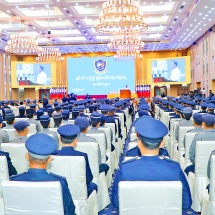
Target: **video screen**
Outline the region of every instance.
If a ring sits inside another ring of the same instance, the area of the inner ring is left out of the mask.
[[[74,58],[68,57],[67,61],[68,75],[68,89],[69,93],[73,93],[81,95],[89,94],[94,95],[106,95],[112,92],[120,92],[120,89],[125,89],[126,85],[131,91],[135,91],[135,64],[134,60],[128,61],[117,61],[112,57],[106,57],[102,57],[88,58],[87,57],[83,58]]]
[[[40,85],[47,86],[51,85],[51,64],[27,63],[17,63],[16,66],[16,74],[17,84],[18,86],[27,85]]]
[[[153,60],[151,61],[152,73],[151,72],[152,77],[152,81],[153,83],[164,82],[185,82],[186,80],[186,59],[184,58],[178,58],[174,59],[161,59]]]

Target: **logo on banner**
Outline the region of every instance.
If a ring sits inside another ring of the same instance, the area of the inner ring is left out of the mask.
[[[103,74],[107,72],[107,61],[100,58],[101,59],[99,59],[95,61],[94,62],[94,66],[95,70],[94,71],[98,74]]]

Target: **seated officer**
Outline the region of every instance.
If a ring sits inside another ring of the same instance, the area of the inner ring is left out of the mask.
[[[69,120],[70,112],[69,110],[63,110],[62,113],[62,125],[63,125],[71,123],[67,120]]]
[[[6,125],[4,128],[5,129],[14,129],[15,117],[13,113],[9,113],[5,115]]]
[[[181,110],[181,114],[182,118],[176,126],[175,135],[176,140],[178,141],[179,139],[179,128],[183,126],[193,126],[193,124],[192,120],[190,120],[192,116],[192,108],[188,107],[186,107]]]
[[[0,144],[3,143],[8,143],[9,141],[9,136],[6,131],[2,130],[3,123],[3,119],[1,115],[0,116]]]
[[[99,169],[99,173],[105,172],[106,175],[110,167],[105,163],[102,163],[101,154],[101,153],[99,145],[95,139],[91,137],[86,135],[87,132],[90,125],[89,120],[85,117],[77,117],[74,123],[76,125],[80,128],[80,134],[78,138],[78,142],[90,142],[94,143],[95,142],[98,146],[98,155]]]
[[[210,114],[204,114],[202,117],[203,121],[203,125],[204,131],[201,132],[197,134],[196,135],[193,140],[191,144],[191,146],[189,152],[189,156],[190,160],[192,163],[192,165],[186,167],[186,169],[184,170],[187,175],[190,173],[188,172],[195,172],[195,158],[196,142],[199,141],[214,141],[215,139],[215,132],[214,128],[215,120],[215,116],[214,116]]]
[[[122,164],[118,172],[117,172],[113,187],[112,194],[112,200],[113,206],[117,208],[119,207],[118,192],[118,185],[120,181],[181,181],[182,185],[182,210],[190,210],[192,203],[190,190],[186,179],[178,163],[169,159],[164,158],[158,156],[159,148],[164,136],[168,134],[168,130],[166,126],[162,122],[150,117],[145,117],[140,120],[135,124],[135,128],[138,136],[139,137],[138,144],[142,156],[122,163]]]
[[[53,155],[66,156],[82,156],[85,158],[86,164],[86,178],[88,197],[95,189],[97,192],[97,185],[91,181],[94,179],[89,165],[88,156],[87,154],[79,151],[76,151],[75,148],[77,144],[77,137],[80,132],[80,128],[78,126],[70,124],[66,124],[68,125],[64,125],[58,128],[57,132],[60,134],[60,137],[62,148],[61,150],[57,150]]]
[[[23,120],[23,121],[21,120],[14,123],[14,128],[16,129],[18,136],[18,137],[10,141],[10,142],[15,143],[25,143],[25,142],[27,139],[28,130],[28,126],[30,126],[30,125],[27,121]]]
[[[25,114],[25,107],[24,106],[20,106],[19,109],[19,115],[15,118],[27,118],[27,116]]]
[[[202,102],[200,105],[201,107],[201,111],[198,113],[207,113],[207,109],[208,105],[206,102]]]
[[[212,115],[215,115],[214,111],[215,107],[215,105],[213,103],[209,103],[208,105],[208,109],[207,112]]]
[[[59,147],[59,140],[58,136],[56,132],[52,131],[49,130],[50,126],[50,119],[48,115],[44,115],[40,117],[40,122],[43,128],[40,133],[51,134],[56,142],[57,143],[57,147]]]
[[[58,181],[61,183],[62,189],[64,212],[65,215],[71,215],[75,214],[75,206],[72,199],[68,186],[66,179],[64,177],[50,173],[47,172],[46,169],[47,164],[51,161],[51,154],[56,151],[57,147],[55,140],[49,136],[45,134],[41,133],[36,133],[28,138],[25,145],[28,151],[26,155],[27,160],[29,160],[30,168],[27,172],[13,176],[9,179],[12,181],[30,181],[39,182],[44,181],[42,182],[49,181]],[[39,194],[38,197],[39,199]]]
[[[35,124],[36,125],[36,129],[38,133],[39,132],[41,131],[41,127],[39,122],[38,121],[34,119],[34,116],[35,110],[31,108],[27,109],[26,110],[26,115],[27,113],[28,120],[27,120],[29,124]]]

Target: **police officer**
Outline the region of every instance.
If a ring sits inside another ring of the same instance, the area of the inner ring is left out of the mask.
[[[40,118],[40,122],[43,128],[40,132],[40,133],[51,134],[56,142],[57,143],[57,147],[59,147],[59,140],[58,136],[56,132],[52,131],[49,130],[50,124],[50,119],[48,115],[42,115]]]
[[[30,168],[27,172],[14,176],[13,176],[9,179],[12,181],[32,181],[36,182],[47,181],[59,181],[61,185],[62,189],[62,193],[64,210],[64,214],[67,215],[71,215],[75,214],[75,206],[72,199],[68,186],[66,179],[64,177],[50,173],[47,172],[46,169],[47,164],[51,161],[51,159],[50,155],[54,152],[56,151],[57,147],[55,140],[49,136],[45,134],[41,133],[38,133],[33,135],[28,138],[25,145],[28,151],[28,153],[26,157],[30,164]]]
[[[10,142],[15,143],[25,143],[25,142],[27,139],[28,130],[28,126],[30,126],[30,124],[25,120],[21,121],[23,120],[21,120],[14,123],[14,128],[16,129],[18,136],[18,137],[10,141]]]
[[[200,133],[197,134],[194,138],[191,144],[191,146],[189,152],[189,156],[190,160],[192,163],[193,164],[187,167],[186,166],[185,173],[188,175],[189,172],[193,172],[194,174],[195,168],[195,158],[196,142],[199,141],[214,141],[215,139],[215,132],[214,128],[215,120],[215,116],[214,116],[210,114],[205,114],[202,116],[203,122],[204,131]]]
[[[192,108],[188,107],[186,107],[181,110],[181,115],[183,119],[182,118],[176,126],[175,135],[176,140],[178,141],[179,137],[179,128],[185,126],[193,126],[193,124],[192,120],[190,120],[192,116]]]
[[[215,115],[214,111],[215,107],[215,105],[213,103],[209,103],[208,105],[208,109],[207,112],[212,115]]]
[[[38,133],[39,132],[41,131],[41,127],[39,122],[38,121],[34,119],[34,116],[35,110],[31,108],[27,109],[26,110],[26,115],[27,113],[28,120],[27,120],[29,124],[35,124],[36,125],[36,129]]]
[[[55,152],[54,155],[65,156],[82,156],[85,158],[86,164],[86,178],[88,197],[93,191],[98,189],[96,184],[92,182],[93,178],[93,176],[89,165],[88,156],[86,153],[81,152],[74,149],[76,147],[77,143],[77,137],[80,132],[80,128],[78,126],[70,124],[66,124],[68,125],[64,125],[58,128],[57,132],[60,134],[60,138],[62,146],[62,149]]]
[[[62,113],[62,125],[68,124],[71,122],[68,121],[70,116],[70,111],[68,110],[63,110]]]
[[[87,132],[90,125],[90,123],[88,119],[84,117],[77,117],[74,122],[74,124],[78,126],[80,129],[80,134],[78,138],[78,142],[89,142],[97,144],[98,148],[98,151],[99,173],[105,172],[106,175],[110,167],[105,163],[102,163],[101,153],[99,145],[95,139],[86,135]]]
[[[9,136],[6,131],[2,130],[3,123],[2,125],[3,121],[3,119],[1,115],[0,117],[0,144],[3,143],[8,143],[9,141]]]
[[[181,181],[182,185],[182,209],[186,211],[190,210],[192,204],[191,195],[188,183],[182,171],[180,166],[177,162],[158,156],[159,148],[164,136],[168,133],[167,127],[161,122],[151,117],[145,117],[140,120],[135,124],[135,128],[137,133],[139,137],[138,143],[141,153],[141,157],[130,160],[123,163],[117,173],[114,183],[112,191],[112,202],[115,208],[119,208],[118,193],[118,185],[120,181]]]

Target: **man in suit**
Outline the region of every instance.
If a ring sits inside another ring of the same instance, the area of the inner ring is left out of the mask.
[[[86,135],[89,127],[90,125],[90,123],[88,119],[84,117],[77,117],[74,122],[74,124],[78,126],[80,129],[80,135],[78,137],[78,142],[91,142],[97,144],[98,148],[99,168],[99,173],[104,172],[105,172],[106,175],[110,167],[105,163],[102,163],[101,154],[100,148],[99,145],[95,139]]]
[[[57,150],[53,155],[66,156],[82,156],[85,158],[86,164],[86,180],[88,196],[95,190],[97,191],[97,185],[91,181],[94,179],[89,165],[88,156],[87,154],[79,151],[75,150],[75,148],[77,144],[77,138],[80,132],[80,128],[78,126],[70,124],[66,124],[68,125],[64,125],[58,128],[57,132],[60,134],[60,137],[62,148],[61,150]]]
[[[14,123],[14,128],[15,128],[18,135],[18,137],[14,139],[13,139],[9,142],[14,143],[25,143],[25,142],[27,139],[28,130],[28,126],[30,126],[30,124],[25,120],[21,121],[23,120],[21,120]]]
[[[181,181],[182,185],[182,209],[187,212],[191,210],[192,201],[191,199],[191,195],[188,183],[182,171],[180,166],[177,162],[158,156],[159,148],[164,136],[168,133],[168,129],[162,122],[155,119],[151,117],[144,117],[135,124],[135,129],[139,138],[138,142],[138,146],[140,150],[142,156],[122,163],[121,167],[117,173],[114,183],[112,191],[112,200],[113,206],[117,208],[119,207],[118,194],[118,185],[120,181]]]
[[[189,166],[184,170],[187,175],[190,173],[188,172],[195,172],[195,158],[196,142],[199,141],[214,141],[215,139],[215,132],[214,128],[215,120],[215,116],[214,116],[210,114],[204,114],[202,117],[203,121],[203,125],[204,131],[197,134],[194,138],[191,144],[191,146],[189,152],[189,156],[190,160],[192,163],[193,164]]]
[[[28,151],[27,155],[26,156],[27,160],[29,160],[30,168],[27,172],[13,176],[9,179],[12,181],[32,181],[36,182],[47,181],[59,181],[61,185],[62,189],[62,193],[64,210],[64,214],[67,215],[71,215],[75,214],[75,206],[72,199],[68,186],[66,179],[64,177],[50,173],[47,172],[46,169],[47,164],[51,161],[51,156],[49,156],[57,150],[57,146],[55,140],[49,136],[45,134],[41,133],[36,133],[28,138],[25,145]]]
[[[40,122],[43,128],[40,132],[41,133],[47,134],[51,134],[52,135],[54,140],[56,141],[58,149],[59,147],[59,140],[58,136],[56,132],[52,131],[49,130],[50,124],[50,119],[48,115],[42,115],[40,118]]]

